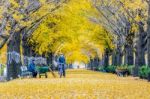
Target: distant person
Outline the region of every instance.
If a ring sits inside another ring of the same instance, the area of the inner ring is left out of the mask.
[[[66,62],[65,57],[62,53],[58,58],[58,69],[60,77],[60,79],[63,75],[65,78],[66,75],[66,71],[65,73],[66,66],[65,68]]]
[[[34,60],[32,60],[29,65],[28,68],[29,71],[32,72],[33,79],[34,78],[38,77],[37,76],[36,66],[35,65]]]

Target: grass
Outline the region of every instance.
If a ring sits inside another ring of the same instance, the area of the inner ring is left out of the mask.
[[[44,78],[30,79],[32,78],[22,79],[18,79],[8,82],[4,83],[0,83],[0,99],[150,99],[150,83],[145,80],[137,79],[139,78],[127,77],[126,78],[120,77],[115,76],[117,75],[103,73],[95,72],[87,70],[67,70],[67,77],[65,78],[53,78],[51,74],[49,72],[49,77],[48,79]]]

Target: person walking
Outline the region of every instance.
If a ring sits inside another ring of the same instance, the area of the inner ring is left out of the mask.
[[[58,59],[58,69],[60,77],[60,79],[63,75],[65,78],[66,75],[66,71],[65,73],[66,66],[65,68],[66,63],[65,56],[62,54],[61,54]]]

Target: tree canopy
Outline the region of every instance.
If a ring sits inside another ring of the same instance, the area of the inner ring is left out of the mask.
[[[70,0],[68,3],[54,13],[44,18],[44,20],[34,32],[32,36],[29,40],[30,44],[34,46],[35,51],[39,53],[40,54],[45,54],[49,52],[59,54],[60,52],[65,54],[66,57],[68,62],[80,61],[86,63],[90,61],[90,57],[91,58],[97,57],[95,56],[101,57],[103,52],[106,47],[108,47],[112,48],[113,46],[112,42],[112,38],[108,31],[106,31],[106,29],[99,25],[94,23],[90,20],[90,16],[95,16],[98,14],[97,10],[93,8],[93,5],[91,1],[85,0],[80,1],[76,0]],[[97,52],[102,52],[100,53]]]

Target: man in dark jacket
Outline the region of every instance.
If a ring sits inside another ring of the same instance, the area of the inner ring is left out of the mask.
[[[65,71],[66,67],[65,66],[66,62],[65,58],[63,54],[61,54],[58,59],[58,68],[60,76],[61,79],[62,75],[65,77],[66,75]]]
[[[29,71],[32,72],[32,75],[35,79],[37,75],[36,67],[34,61],[35,60],[32,60],[29,65],[28,68]]]

